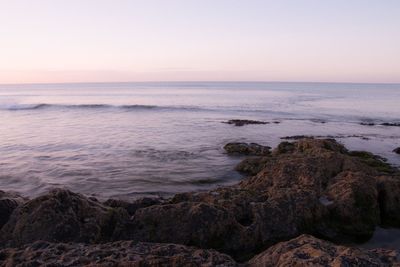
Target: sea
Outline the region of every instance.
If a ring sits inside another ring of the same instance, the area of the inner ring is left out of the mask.
[[[400,156],[391,151],[400,145],[400,127],[380,125],[384,123],[400,123],[400,84],[308,83],[263,82],[145,82],[135,83],[12,84],[0,86],[0,190],[15,191],[29,197],[40,195],[52,188],[59,187],[100,198],[134,198],[146,196],[168,196],[179,192],[208,190],[219,186],[237,183],[243,176],[235,171],[235,166],[244,157],[227,155],[222,147],[229,142],[253,142],[274,147],[287,136],[306,135],[334,138],[353,150],[367,150],[385,158],[393,165],[400,166]],[[238,126],[223,123],[232,119],[246,119],[267,121],[271,124]]]

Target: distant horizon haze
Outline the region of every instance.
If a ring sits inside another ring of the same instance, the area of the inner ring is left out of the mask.
[[[40,83],[192,81],[258,81],[384,83],[400,83],[400,2],[393,0],[379,1],[375,0],[329,1],[305,0],[260,1],[231,1],[227,0],[213,1],[153,0],[145,1],[109,0],[59,1],[43,0],[0,0],[0,84]]]

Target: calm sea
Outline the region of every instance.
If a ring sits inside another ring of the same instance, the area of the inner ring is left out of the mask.
[[[0,189],[17,191],[29,196],[37,195],[55,187],[65,187],[77,192],[104,197],[135,197],[147,195],[164,195],[193,190],[204,190],[237,182],[241,177],[233,168],[242,158],[225,155],[222,146],[228,142],[256,142],[266,145],[274,146],[280,142],[280,137],[294,135],[311,135],[334,136],[352,149],[368,150],[385,157],[392,163],[400,166],[400,157],[391,151],[400,145],[400,127],[364,126],[360,122],[400,122],[400,85],[392,84],[273,83],[182,83],[113,83],[89,84],[0,85]],[[222,123],[230,119],[250,119],[281,122],[279,124],[253,125],[238,127]]]

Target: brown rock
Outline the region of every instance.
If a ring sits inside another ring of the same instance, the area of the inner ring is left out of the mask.
[[[3,225],[7,222],[11,214],[14,210],[16,208],[27,200],[16,193],[6,192],[0,190],[0,229],[1,229]]]
[[[239,154],[244,155],[261,156],[265,156],[270,154],[270,151],[271,147],[259,145],[260,144],[253,143],[247,144],[249,143],[229,143],[224,146],[224,148],[228,154]]]
[[[105,205],[114,208],[122,208],[126,210],[129,214],[130,215],[134,215],[136,211],[136,210],[154,205],[160,204],[162,203],[162,199],[156,198],[152,198],[144,197],[146,198],[141,198],[130,202],[118,199],[109,199],[103,203]]]
[[[177,204],[157,205],[137,210],[127,231],[123,236],[133,240],[151,242],[173,243],[197,246],[203,248],[215,248],[225,251],[237,246],[238,244],[235,239],[240,232],[240,227],[229,212],[221,207],[204,203],[182,202]]]
[[[56,189],[47,194],[29,201],[15,209],[9,220],[1,230],[1,242],[16,246],[29,243],[38,240],[43,240],[53,242],[95,242],[109,240],[118,229],[124,220],[128,219],[128,215],[125,210],[109,208],[89,199],[79,194],[73,193],[67,190],[60,189]]]
[[[42,241],[38,241],[34,243],[18,249],[6,249],[0,250],[0,266],[9,267],[36,266],[88,266],[109,267],[113,266],[130,267],[139,267],[146,266],[155,267],[170,266],[174,267],[183,266],[194,267],[203,266],[207,267],[220,266],[232,267],[237,266],[236,262],[230,257],[213,250],[206,250],[174,244],[140,243],[135,243],[131,241],[123,241],[96,245],[92,245],[75,243],[50,243]]]
[[[275,245],[250,260],[248,264],[249,267],[268,267],[291,266],[296,266],[300,267],[305,266],[378,266],[391,266],[400,264],[397,260],[398,255],[395,251],[389,250],[369,250],[354,248],[339,246],[333,244],[308,235],[303,235],[286,242],[282,242]]]

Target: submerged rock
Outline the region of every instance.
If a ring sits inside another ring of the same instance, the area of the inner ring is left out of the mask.
[[[271,147],[267,146],[263,146],[255,143],[249,143],[251,144],[245,143],[229,143],[224,146],[225,151],[229,154],[253,155],[258,156],[262,156],[269,155]]]
[[[233,119],[223,123],[231,124],[237,126],[241,126],[253,124],[269,124],[269,122],[253,120],[237,119]]]
[[[76,243],[51,243],[43,241],[38,241],[34,243],[18,249],[13,248],[0,250],[0,266],[7,266],[95,266],[99,267],[120,266],[130,266],[134,267],[145,266],[170,266],[174,267],[186,266],[190,267],[205,266],[221,266],[231,267],[238,266],[234,260],[227,255],[221,254],[214,250],[206,250],[174,244],[140,243],[135,243],[131,241],[124,241],[95,245],[91,245]]]
[[[250,260],[247,266],[252,267],[264,267],[287,266],[341,266],[391,266],[399,264],[397,251],[380,249],[381,250],[370,250],[338,246],[333,244],[308,235],[301,235],[299,237],[286,242],[279,243],[271,247],[262,253]]]
[[[379,125],[385,126],[400,127],[400,123],[382,123]]]

